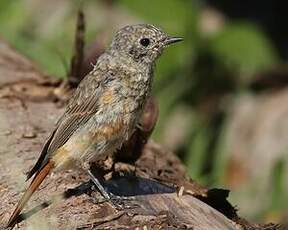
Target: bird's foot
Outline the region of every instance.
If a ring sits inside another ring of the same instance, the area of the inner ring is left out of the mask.
[[[98,192],[96,193],[97,190],[93,185],[92,190],[96,191],[91,194],[92,202],[96,204],[101,204],[106,202],[110,202],[117,210],[129,209],[134,208],[137,206],[134,204],[129,204],[132,203],[130,202],[135,200],[135,197],[131,196],[122,196],[114,195],[113,193],[107,192],[106,191],[105,196],[101,195],[101,193],[99,194]]]
[[[137,207],[139,205],[133,204],[131,204],[131,201],[135,201],[135,197],[129,196],[130,197],[125,196],[121,196],[115,195],[111,193],[109,193],[110,197],[110,199],[106,201],[110,201],[117,210],[130,209]]]

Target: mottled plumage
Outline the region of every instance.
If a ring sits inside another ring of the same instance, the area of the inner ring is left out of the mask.
[[[9,221],[8,226],[13,226],[17,217],[32,194],[51,170],[56,170],[76,165],[86,169],[90,162],[106,156],[113,153],[118,148],[131,136],[137,124],[142,113],[143,107],[151,91],[155,61],[160,55],[165,47],[171,43],[182,40],[179,38],[172,38],[167,35],[161,30],[151,25],[144,24],[140,25],[126,26],[117,32],[109,48],[99,57],[93,70],[82,80],[68,104],[65,112],[57,123],[56,127],[45,145],[37,162],[28,175],[28,179],[34,175],[33,181],[17,207]],[[30,191],[30,187],[34,188]]]

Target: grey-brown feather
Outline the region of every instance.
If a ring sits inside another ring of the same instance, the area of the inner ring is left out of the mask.
[[[66,142],[78,128],[89,120],[93,114],[97,112],[97,107],[98,96],[102,91],[98,84],[85,84],[86,81],[94,81],[95,78],[90,74],[82,81],[70,100],[68,104],[65,112],[62,116],[57,122],[56,127],[51,136],[47,141],[42,149],[41,154],[33,168],[27,173],[27,179],[31,178],[48,160],[54,152]],[[85,91],[85,97],[80,95]]]
[[[37,161],[30,171],[29,170],[26,174],[26,180],[29,180],[42,166],[42,164],[47,154],[47,151],[51,142],[56,131],[56,129],[55,128],[47,140],[42,148],[40,155]]]
[[[103,86],[98,83],[100,82],[90,82],[95,80],[91,74],[86,77],[85,81],[82,81],[71,99],[64,114],[57,123],[57,130],[49,146],[47,154],[51,154],[65,143],[77,129],[85,123],[97,112],[98,107],[98,98],[102,91]]]

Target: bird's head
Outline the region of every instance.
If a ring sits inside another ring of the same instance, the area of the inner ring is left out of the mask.
[[[160,29],[152,25],[148,24],[138,24],[136,25],[130,25],[123,28],[118,31],[115,36],[112,42],[110,49],[114,52],[120,53],[122,55],[132,58],[134,61],[139,62],[153,63],[160,55],[165,47],[166,47],[173,43],[183,40],[182,38],[178,37],[173,37],[169,36],[164,32]]]

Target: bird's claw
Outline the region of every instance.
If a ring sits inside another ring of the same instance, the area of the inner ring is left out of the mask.
[[[110,194],[110,200],[109,200],[117,210],[119,210],[135,208],[138,205],[132,204],[130,204],[129,205],[130,201],[134,201],[135,199],[135,197],[129,196],[131,197],[123,196],[118,196],[111,193]]]
[[[99,196],[99,193],[93,193],[91,197],[92,198],[92,202],[96,204],[101,204],[106,202],[110,202],[117,210],[130,209],[135,207],[137,206],[133,204],[133,205],[127,203],[131,203],[128,201],[132,201],[135,200],[135,197],[129,196],[130,197],[124,196],[119,196],[109,192],[109,197],[107,197]]]

